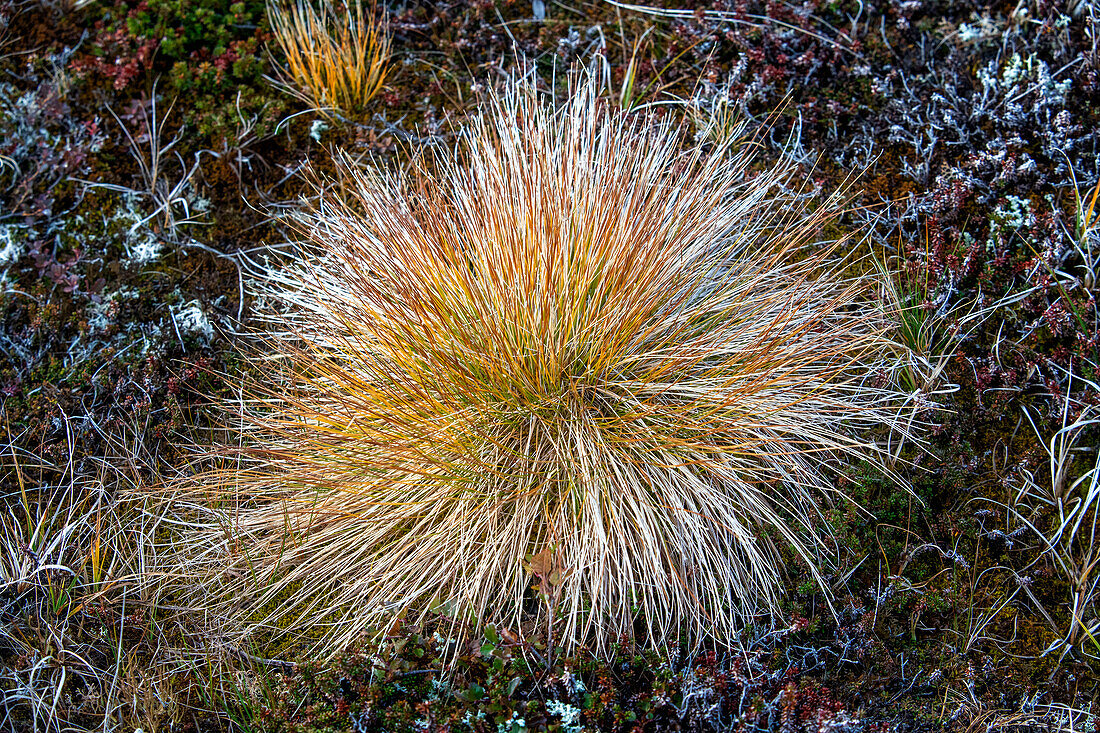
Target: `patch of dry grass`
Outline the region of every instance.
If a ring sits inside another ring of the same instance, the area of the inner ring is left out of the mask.
[[[10,444],[0,459],[0,484],[15,490],[6,494],[0,525],[0,660],[0,729],[55,731],[104,730],[104,720],[116,728],[158,730],[180,722],[184,697],[180,689],[193,684],[190,674],[197,664],[167,642],[167,628],[177,629],[172,608],[164,606],[149,579],[159,572],[156,535],[163,532],[168,505],[139,498],[147,470],[134,458],[120,460],[117,456],[58,464],[16,450]]]
[[[1059,638],[1046,652],[1059,652],[1061,659],[1079,645],[1083,653],[1094,659],[1099,651],[1100,620],[1097,615],[1100,592],[1100,540],[1097,536],[1100,513],[1100,458],[1096,457],[1097,449],[1086,440],[1100,422],[1094,406],[1080,404],[1071,398],[1071,391],[1067,388],[1060,410],[1062,426],[1048,438],[1042,434],[1031,414],[1025,410],[1025,416],[1040,439],[1047,457],[1045,471],[1021,470],[1019,486],[1010,509],[1012,524],[1025,527],[1041,542],[1044,552],[1033,565],[1044,559],[1058,578],[1065,581],[1068,592],[1064,605],[1068,610],[1068,626],[1059,626],[1045,609],[1041,612]],[[1076,379],[1095,390],[1100,386],[1071,372],[1067,375],[1069,388]],[[1032,601],[1042,608],[1033,594]]]
[[[784,571],[780,548],[791,548],[824,587],[819,568],[831,545],[822,507],[838,495],[834,473],[844,458],[878,461],[878,451],[855,431],[895,423],[896,393],[873,373],[889,355],[886,321],[867,297],[870,279],[843,277],[829,245],[813,245],[827,214],[805,215],[786,193],[793,171],[781,166],[755,172],[750,148],[686,146],[679,128],[603,104],[592,81],[556,109],[523,85],[494,100],[433,166],[395,174],[340,161],[341,180],[321,180],[316,201],[300,220],[307,256],[288,269],[267,272],[261,294],[271,303],[271,332],[252,362],[263,376],[252,383],[236,446],[217,449],[232,465],[200,474],[189,486],[216,514],[208,526],[186,533],[196,599],[227,612],[249,628],[315,629],[321,648],[332,652],[394,615],[446,610],[456,618],[517,628],[540,618],[566,647],[592,642],[600,650],[621,634],[661,645],[680,634],[730,640],[747,615],[777,611]]]

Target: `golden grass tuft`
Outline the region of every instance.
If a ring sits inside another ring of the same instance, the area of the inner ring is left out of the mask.
[[[270,304],[271,335],[261,344],[233,468],[201,474],[193,486],[221,516],[208,532],[189,532],[192,562],[206,562],[211,574],[197,592],[257,626],[320,631],[322,647],[331,652],[398,614],[447,609],[457,618],[515,628],[549,621],[563,647],[588,643],[601,651],[622,634],[661,646],[681,634],[729,641],[749,614],[776,612],[781,594],[781,547],[791,547],[822,583],[818,569],[831,546],[823,508],[839,494],[834,477],[844,458],[878,461],[878,452],[857,431],[895,424],[896,394],[870,377],[888,354],[887,321],[868,298],[870,279],[843,277],[832,246],[814,244],[826,214],[803,215],[793,203],[787,166],[752,172],[752,154],[730,143],[707,148],[687,145],[678,127],[605,105],[590,81],[557,109],[522,84],[491,103],[434,165],[394,174],[340,160],[340,181],[324,180],[301,222],[307,256],[287,269],[266,272],[261,294]]]
[[[278,0],[269,0],[268,15],[273,35],[286,56],[285,76],[290,80],[282,85],[329,118],[336,109],[354,118],[364,116],[370,102],[382,88],[388,71],[390,39],[386,28],[373,7],[365,12],[360,0],[351,0],[344,8],[338,9],[328,0],[322,0],[319,9],[309,0],[295,0],[284,5]]]

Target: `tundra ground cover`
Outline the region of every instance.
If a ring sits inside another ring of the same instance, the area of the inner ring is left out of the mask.
[[[0,258],[3,262],[0,380],[7,456],[3,481],[3,725],[16,729],[159,729],[563,729],[986,729],[1031,724],[1090,730],[1098,653],[1089,516],[1094,516],[1098,333],[1093,192],[1097,181],[1098,18],[1091,3],[662,3],[657,6],[538,2],[417,3],[382,8],[391,32],[392,70],[369,113],[352,120],[313,112],[269,83],[271,38],[263,4],[204,2],[0,4]],[[785,624],[746,626],[737,647],[666,660],[623,645],[608,660],[560,653],[546,635],[483,627],[456,649],[442,619],[409,620],[382,630],[388,641],[319,665],[301,658],[294,644],[246,649],[137,579],[164,565],[180,516],[133,498],[132,489],[170,477],[187,462],[176,445],[206,439],[223,418],[209,396],[233,396],[243,365],[232,346],[240,322],[252,318],[246,265],[289,236],[277,215],[309,188],[298,173],[305,160],[325,169],[329,145],[394,162],[451,142],[485,86],[498,84],[521,64],[533,60],[545,86],[559,90],[569,63],[602,66],[610,99],[675,119],[726,121],[700,130],[713,139],[729,128],[729,112],[764,134],[760,162],[795,164],[819,202],[856,171],[857,204],[826,233],[831,238],[866,227],[879,260],[896,281],[882,299],[912,304],[909,342],[890,377],[912,388],[910,403],[923,407],[927,442],[890,445],[915,497],[870,465],[849,465],[836,482],[864,508],[823,508],[841,549],[829,578],[836,614],[829,611],[809,574],[794,565],[784,584]],[[437,671],[440,658],[463,659],[465,672],[447,679]],[[147,176],[156,153],[159,185]]]

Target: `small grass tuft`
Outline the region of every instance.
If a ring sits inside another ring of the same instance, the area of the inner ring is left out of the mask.
[[[307,0],[295,0],[291,5],[281,5],[274,1],[268,4],[268,15],[274,37],[287,58],[284,87],[329,118],[337,111],[354,118],[364,117],[369,103],[382,88],[388,69],[390,40],[386,28],[373,7],[365,11],[360,0],[353,0],[341,9],[324,0],[319,9]]]

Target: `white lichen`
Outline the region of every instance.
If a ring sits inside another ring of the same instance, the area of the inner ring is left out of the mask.
[[[1001,203],[993,209],[994,224],[1009,229],[1018,229],[1034,225],[1035,218],[1031,211],[1031,205],[1030,200],[1008,194]]]
[[[13,264],[21,257],[24,251],[25,240],[17,226],[8,224],[10,225],[0,225],[0,266],[5,266]]]
[[[196,300],[191,300],[178,308],[172,308],[172,315],[181,334],[197,337],[205,343],[209,343],[214,334],[213,328],[200,303]]]
[[[583,727],[580,722],[581,710],[567,703],[557,700],[549,700],[546,705],[547,712],[551,715],[558,716],[561,722],[561,730],[565,733],[582,733]]]
[[[520,717],[518,711],[513,711],[511,719],[497,725],[497,733],[526,733],[527,728],[525,719]]]

